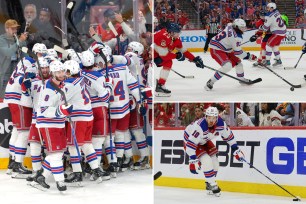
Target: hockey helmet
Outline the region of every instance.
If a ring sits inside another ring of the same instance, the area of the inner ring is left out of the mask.
[[[219,113],[218,109],[215,107],[208,107],[206,110],[205,115],[207,116],[211,116],[218,117]]]
[[[81,61],[82,59],[82,64],[87,67],[94,65],[94,60],[95,62],[94,58],[94,54],[91,52],[87,50],[85,51],[83,51],[82,54]]]
[[[35,54],[39,53],[43,54],[47,54],[47,49],[45,44],[41,43],[38,43],[34,44],[34,45],[32,49],[32,52],[36,53]]]
[[[239,19],[235,19],[233,23],[233,27],[236,28],[237,28],[241,31],[244,32],[246,29],[246,23],[243,19],[237,18]]]
[[[276,4],[272,2],[267,4],[267,8],[272,8],[273,10],[277,8]]]
[[[102,51],[106,58],[106,59],[108,63],[111,59],[109,54],[108,53],[107,49],[103,48]],[[100,56],[95,57],[95,63],[98,64],[100,63],[105,64],[105,62],[103,58],[99,55]]]
[[[131,41],[128,45],[128,49],[131,48],[134,53],[138,54],[138,56],[142,55],[143,51],[144,51],[144,47],[141,43],[134,41],[132,43]]]
[[[62,71],[64,70],[64,66],[63,63],[58,60],[51,62],[49,68],[50,68],[50,72],[55,73],[53,72]]]
[[[110,46],[109,45],[105,45],[105,46],[106,47],[102,48],[106,50],[108,55],[111,56],[112,54],[112,50]]]
[[[43,57],[39,57],[38,60],[38,64],[39,62],[40,67],[49,67],[49,65],[48,60]]]
[[[169,32],[180,33],[181,31],[181,30],[180,26],[176,23],[169,23],[167,26],[167,31]]]
[[[58,55],[55,49],[47,49],[47,55],[54,56],[52,57],[58,58]]]
[[[64,63],[64,67],[66,74],[69,69],[70,75],[74,75],[79,73],[80,72],[80,68],[79,63],[74,60],[68,60]]]

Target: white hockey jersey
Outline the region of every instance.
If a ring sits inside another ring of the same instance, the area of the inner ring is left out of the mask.
[[[24,97],[23,96],[23,100],[22,104],[21,103],[22,94],[21,85],[22,84],[26,68],[26,67],[31,65],[32,63],[32,66],[35,66],[35,62],[32,58],[28,57],[22,58],[23,62],[22,64],[21,59],[18,63],[9,80],[5,90],[4,103],[8,103],[17,104],[23,105],[29,107],[28,103],[24,102],[28,99]],[[24,64],[25,66],[22,65]]]
[[[254,125],[251,120],[249,116],[240,109],[238,107],[236,110],[237,122],[237,126],[242,127],[253,127]]]
[[[41,90],[43,89],[42,84],[43,86],[42,80],[40,78],[36,78],[34,79],[33,79],[31,84],[30,93],[29,93],[31,97],[32,101],[32,106],[33,110],[32,115],[32,124],[36,124],[37,111],[39,99],[40,98]]]
[[[109,100],[110,98],[110,94],[111,94],[109,89],[105,87],[105,78],[100,71],[84,71],[83,70],[82,75],[84,77],[84,81],[86,85],[86,88],[89,94],[92,108],[94,108],[103,106],[108,107]]]
[[[113,119],[118,119],[122,118],[130,112],[129,107],[129,93],[131,93],[135,98],[138,103],[140,102],[140,97],[138,88],[139,88],[137,80],[133,77],[129,70],[127,66],[118,64],[111,67],[108,67],[109,71],[109,76],[113,79],[114,83],[112,94],[110,101],[110,105],[111,117]],[[102,69],[102,72],[105,76],[106,72],[106,69]]]
[[[259,126],[282,126],[281,121],[283,118],[277,111],[273,110],[269,113],[265,113],[264,115],[261,111],[259,114]]]
[[[234,135],[230,129],[222,119],[221,117],[218,117],[216,124],[211,128],[209,128],[207,122],[205,118],[202,118],[194,122],[187,126],[184,132],[184,138],[186,150],[186,153],[190,156],[195,156],[196,154],[196,150],[198,145],[204,145],[207,141],[212,140],[219,136],[221,136],[223,140],[227,142],[231,147],[237,147],[237,144],[235,140]]]
[[[65,122],[66,116],[61,114],[59,110],[59,106],[64,104],[64,101],[62,95],[57,91],[53,87],[50,82],[50,78],[49,80],[47,80],[45,85],[41,91],[41,93],[38,104],[37,113],[36,127],[39,128],[49,127],[56,128],[64,128],[65,126]],[[60,87],[62,91],[63,89],[64,94],[67,94],[64,85],[63,81]]]
[[[73,110],[71,114],[70,114],[72,122],[73,121],[89,121],[93,120],[93,116],[91,103],[89,94],[86,89],[84,77],[78,77],[76,78],[70,78],[66,80],[65,81],[65,88],[67,93],[66,98],[68,103],[73,104]]]
[[[247,55],[247,53],[242,50],[241,45],[242,39],[243,41],[242,35],[237,34],[233,28],[232,25],[232,23],[228,23],[228,24],[223,31],[218,34],[214,37],[212,39],[210,42],[210,48],[217,50],[221,50],[228,53],[234,52],[234,54],[238,57],[242,59],[246,57]]]
[[[281,17],[281,15],[278,10],[274,10],[274,11],[268,13],[265,17],[265,22],[263,26],[260,28],[265,31],[271,30],[269,31],[273,34],[284,36],[286,35],[286,26],[284,22]]]

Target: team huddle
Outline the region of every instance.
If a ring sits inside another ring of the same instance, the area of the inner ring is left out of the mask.
[[[115,178],[118,171],[124,171],[128,169],[143,169],[150,168],[149,159],[149,151],[146,138],[147,133],[152,120],[152,95],[151,91],[152,67],[146,67],[142,55],[144,51],[144,47],[141,43],[135,41],[128,43],[126,55],[112,55],[112,48],[100,42],[93,42],[88,50],[78,53],[71,48],[62,53],[58,53],[53,49],[47,49],[45,45],[40,43],[35,44],[32,51],[35,56],[25,57],[20,60],[11,76],[6,88],[4,102],[7,103],[12,114],[12,121],[14,126],[9,144],[10,159],[7,173],[14,178],[26,178],[30,185],[45,191],[51,187],[46,181],[49,176],[53,176],[59,191],[66,191],[67,186],[73,185],[82,186],[83,173],[88,173],[91,180],[98,182]],[[22,165],[27,150],[28,143],[32,162],[33,171],[29,170]],[[139,159],[134,162],[132,148],[130,131],[134,137],[140,154]],[[73,172],[67,176],[67,163],[71,164]],[[101,166],[101,162],[109,164],[105,171]],[[108,160],[103,162],[103,152]]]
[[[261,13],[261,20],[256,23],[258,30],[254,36],[252,36],[248,42],[253,42],[257,40],[261,47],[260,57],[259,58],[251,53],[243,51],[241,46],[243,38],[242,36],[247,29],[245,20],[239,18],[230,23],[210,41],[210,55],[221,67],[220,69],[215,71],[215,73],[206,83],[205,90],[209,91],[213,89],[214,84],[218,81],[225,75],[233,68],[235,69],[237,77],[233,77],[242,84],[253,84],[261,81],[261,77],[257,80],[251,80],[245,77],[245,73],[241,59],[256,62],[252,65],[257,66],[270,67],[271,65],[271,56],[273,52],[275,62],[272,66],[282,66],[279,47],[286,34],[286,26],[282,19],[275,3],[269,3],[266,8],[266,12]],[[186,56],[190,62],[194,62],[198,68],[202,68],[206,67],[215,70],[203,64],[203,61],[200,56],[194,57],[192,53],[183,48],[179,35],[181,31],[179,25],[174,23],[169,23],[165,28],[158,30],[154,36],[154,61],[157,67],[162,67],[158,81],[155,90],[157,96],[171,96],[171,91],[166,88],[165,85],[170,71],[172,67],[172,60],[184,61]],[[177,49],[176,53],[172,52]]]

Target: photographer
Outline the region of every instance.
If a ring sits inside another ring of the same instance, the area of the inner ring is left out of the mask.
[[[6,85],[12,73],[18,62],[18,50],[16,41],[17,35],[17,30],[20,25],[15,20],[11,19],[10,19],[5,22],[5,33],[0,36],[0,98],[3,98]],[[25,46],[26,46],[27,33],[22,33],[19,38],[20,47]]]

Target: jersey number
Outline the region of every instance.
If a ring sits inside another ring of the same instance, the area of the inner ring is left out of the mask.
[[[200,133],[196,131],[195,130],[192,134],[193,137],[196,138],[198,137]]]
[[[278,26],[281,27],[285,26],[284,25],[284,22],[280,17],[276,19],[276,22],[278,22]]]
[[[119,101],[121,100],[125,100],[125,93],[123,85],[123,81],[118,81],[114,89],[114,96],[119,96]],[[113,101],[114,101],[113,95],[110,100]]]
[[[226,37],[226,32],[224,31],[222,32],[217,35],[215,39],[218,41],[220,41]]]

